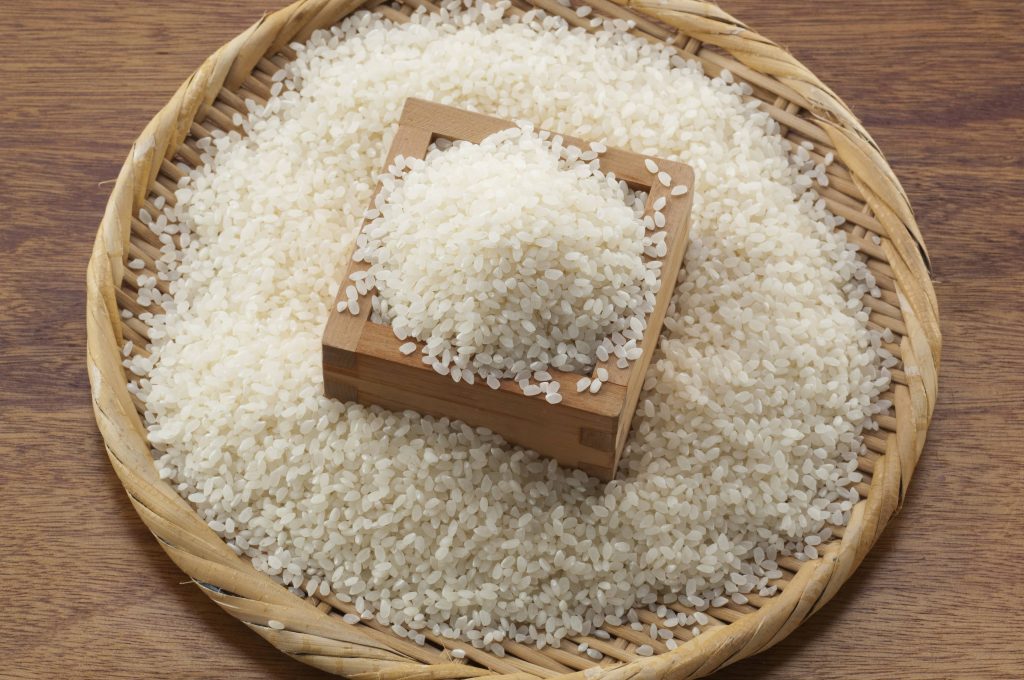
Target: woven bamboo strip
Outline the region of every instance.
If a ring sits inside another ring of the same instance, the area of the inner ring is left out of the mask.
[[[210,598],[281,650],[317,668],[352,677],[437,680],[486,676],[514,680],[544,677],[583,679],[696,678],[773,645],[829,600],[859,564],[904,497],[920,453],[935,402],[941,338],[923,241],[905,194],[874,142],[840,99],[786,51],[710,3],[699,0],[591,0],[596,14],[635,21],[637,35],[675,45],[682,57],[699,61],[709,76],[727,70],[750,85],[765,110],[777,120],[792,145],[809,142],[811,158],[818,164],[831,152],[837,161],[827,168],[828,186],[818,188],[829,209],[846,220],[851,240],[859,245],[883,292],[879,298],[865,299],[874,329],[890,329],[897,338],[886,346],[903,362],[893,372],[895,385],[882,396],[895,406],[875,419],[881,430],[867,433],[859,467],[871,477],[856,487],[862,496],[847,527],[836,527],[817,560],[779,559],[783,577],[772,582],[780,591],[774,597],[748,596],[749,604],[709,609],[711,621],[697,638],[683,626],[670,631],[680,645],[672,652],[646,628],[658,618],[648,611],[639,613],[645,630],[607,626],[610,641],[585,635],[544,651],[506,642],[504,658],[430,635],[424,648],[397,637],[379,623],[346,624],[337,612],[352,612],[351,606],[332,596],[304,599],[293,594],[237,556],[156,473],[139,412],[144,406],[128,392],[121,354],[123,340],[132,340],[134,352],[146,357],[147,328],[137,317],[160,307],[143,308],[134,298],[138,274],[153,276],[163,243],[138,217],[142,208],[155,217],[158,197],[173,205],[173,192],[186,170],[204,162],[198,142],[216,130],[235,130],[234,116],[247,114],[246,99],[262,105],[270,96],[271,76],[296,55],[289,45],[365,6],[401,23],[412,10],[439,11],[430,0],[406,0],[398,7],[352,0],[301,0],[262,19],[216,52],[186,81],[138,138],[116,181],[98,233],[88,271],[88,363],[95,414],[113,466],[138,513],[168,554]],[[589,21],[552,0],[514,1],[517,14],[536,5],[590,31]],[[580,641],[605,655],[599,662],[577,652]],[[649,644],[659,655],[645,658],[634,654],[638,644]],[[466,660],[454,661],[447,649],[464,648]],[[125,267],[134,258],[144,262],[141,271]],[[677,603],[669,608],[682,614],[694,611]]]

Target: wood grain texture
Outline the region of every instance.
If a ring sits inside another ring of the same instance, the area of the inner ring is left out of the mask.
[[[719,673],[720,678],[1020,678],[1024,589],[1017,573],[1023,556],[1021,440],[1024,436],[1024,302],[1021,144],[1024,133],[1024,99],[1016,72],[1024,59],[1018,2],[991,0],[818,2],[726,0],[725,8],[788,47],[853,106],[890,160],[916,207],[935,269],[944,336],[940,398],[930,436],[904,509],[836,600],[774,649]],[[29,0],[0,7],[0,37],[10,49],[0,64],[0,210],[0,497],[5,516],[0,535],[0,599],[6,611],[0,629],[0,677],[316,677],[317,672],[288,659],[223,613],[188,583],[146,533],[110,468],[91,414],[84,364],[84,268],[108,191],[97,182],[113,179],[135,135],[195,65],[273,4],[83,2]]]

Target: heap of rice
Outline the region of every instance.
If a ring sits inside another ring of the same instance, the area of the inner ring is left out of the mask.
[[[706,607],[772,593],[779,555],[811,557],[856,503],[856,454],[888,376],[860,299],[875,288],[869,273],[810,186],[823,172],[801,148],[793,157],[776,124],[724,76],[712,80],[664,47],[606,29],[589,34],[537,13],[506,19],[494,5],[462,10],[453,5],[442,17],[417,15],[401,26],[361,11],[330,32],[317,32],[279,79],[273,100],[242,119],[247,136],[219,135],[207,145],[206,164],[181,182],[176,206],[146,219],[165,245],[158,275],[170,281],[171,295],[162,295],[147,276],[139,298],[159,301],[166,313],[142,318],[150,327],[152,357],[129,357],[160,471],[225,540],[259,569],[307,592],[332,592],[362,613],[419,642],[426,629],[500,653],[503,638],[545,645],[604,623],[634,622],[637,607],[654,607],[663,627],[701,625]],[[320,336],[371,193],[371,186],[407,95],[431,99],[690,163],[696,171],[691,244],[616,481],[604,485],[460,423],[339,403],[322,396]],[[678,601],[697,611],[680,615],[654,605]]]
[[[580,149],[523,125],[491,135],[478,144],[459,142],[448,149],[432,148],[423,160],[398,157],[381,179],[381,190],[367,216],[372,220],[359,236],[353,260],[370,263],[369,269],[353,273],[338,310],[359,313],[358,296],[376,287],[373,321],[388,323],[398,339],[412,338],[400,350],[408,355],[418,350],[437,373],[473,384],[478,377],[496,390],[501,379],[515,379],[526,394],[544,393],[549,402],[558,403],[562,397],[548,369],[590,372],[601,345],[624,365],[640,356],[639,346],[658,289],[660,260],[643,258],[665,250],[665,231],[646,230],[643,212],[646,194],[631,192],[625,183],[599,170],[597,151]]]

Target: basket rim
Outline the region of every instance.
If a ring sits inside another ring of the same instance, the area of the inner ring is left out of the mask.
[[[301,0],[265,16],[212,54],[183,84],[140,134],[119,173],[97,233],[87,272],[87,361],[94,411],[109,459],[138,513],[173,561],[217,604],[284,652],[305,663],[343,676],[375,672],[382,678],[420,677],[435,680],[473,677],[536,678],[510,663],[494,663],[490,669],[442,659],[440,663],[423,663],[406,654],[408,641],[330,616],[308,600],[297,597],[237,555],[156,472],[144,426],[129,393],[120,353],[126,331],[117,297],[127,273],[125,266],[134,216],[196,121],[204,118],[223,91],[236,92],[262,60],[369,5],[376,9],[381,3],[362,0]],[[888,267],[902,320],[897,319],[903,383],[894,384],[894,427],[879,445],[868,495],[857,503],[840,540],[828,543],[818,558],[802,563],[785,589],[756,610],[681,644],[673,651],[591,671],[562,674],[558,678],[700,677],[778,643],[831,598],[856,569],[903,500],[922,449],[935,403],[941,342],[936,299],[929,275],[927,250],[905,193],[875,142],[841,99],[784,49],[706,0],[583,0],[600,13],[635,19],[639,29],[696,57],[709,48],[726,54],[733,73],[779,96],[772,114],[782,123],[798,121],[815,126],[820,144],[829,146],[847,170],[883,243],[874,256]],[[552,13],[573,14],[550,0],[532,0],[532,4]],[[283,623],[284,629],[270,628],[270,620]]]

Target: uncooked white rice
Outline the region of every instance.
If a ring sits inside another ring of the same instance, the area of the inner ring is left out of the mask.
[[[589,373],[599,345],[628,362],[640,357],[640,342],[660,284],[661,259],[666,251],[664,232],[648,230],[642,220],[647,194],[630,190],[626,183],[581,159],[581,150],[524,122],[473,144],[465,141],[429,150],[424,159],[396,157],[380,179],[381,189],[367,214],[370,221],[357,238],[353,261],[368,263],[346,283],[338,311],[351,311],[372,294],[372,322],[388,324],[399,340],[416,340],[402,345],[402,353],[422,352],[422,360],[438,373],[472,384],[479,378],[495,389],[497,379],[516,380],[529,395],[544,394],[549,404],[561,402],[557,386],[547,369]]]
[[[505,638],[545,645],[599,624],[627,622],[633,609],[677,600],[699,611],[671,616],[697,634],[711,600],[739,593],[772,594],[780,555],[805,556],[808,536],[830,537],[829,523],[844,524],[856,500],[856,459],[873,400],[887,382],[860,298],[875,284],[810,186],[819,173],[802,147],[791,159],[771,117],[743,100],[744,86],[707,78],[664,46],[606,32],[589,36],[560,20],[529,12],[527,23],[503,20],[493,7],[460,11],[452,6],[444,19],[417,15],[400,27],[362,11],[331,32],[317,32],[281,78],[281,93],[242,121],[248,136],[218,135],[207,147],[206,164],[180,184],[177,204],[145,219],[164,245],[158,268],[173,294],[161,294],[153,277],[141,277],[140,304],[158,301],[167,313],[140,316],[150,327],[152,356],[125,359],[139,378],[129,386],[143,401],[160,472],[239,553],[282,582],[335,593],[359,612],[420,641],[426,629],[488,650]],[[344,404],[324,398],[319,357],[321,331],[404,98],[411,95],[442,101],[688,163],[696,170],[691,244],[617,479],[607,485],[505,444],[498,437],[446,420]]]

